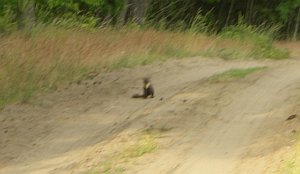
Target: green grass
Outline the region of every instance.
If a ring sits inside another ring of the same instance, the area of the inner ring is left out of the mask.
[[[258,45],[253,48],[249,50],[243,48],[238,46],[236,46],[229,48],[215,48],[213,47],[203,51],[198,54],[199,55],[207,57],[217,57],[222,58],[225,60],[247,59],[266,59],[279,60],[286,59],[290,57],[290,54],[288,50],[284,49],[279,49],[272,46],[260,46]]]
[[[279,49],[271,45],[259,45],[251,52],[250,56],[259,59],[270,58],[268,59],[279,60],[286,59],[290,57],[290,52],[286,49]]]
[[[123,158],[136,158],[144,155],[145,154],[153,152],[156,148],[156,145],[154,140],[154,136],[151,134],[146,134],[135,144],[124,151]]]
[[[211,76],[208,80],[211,82],[216,82],[229,81],[233,80],[240,79],[244,78],[250,74],[255,72],[258,71],[264,70],[267,68],[265,67],[253,67],[255,68],[238,69],[231,69],[226,71],[222,73]]]
[[[290,58],[290,54],[288,50],[278,48],[273,45],[274,36],[278,31],[279,28],[275,26],[275,27],[264,28],[260,27],[256,27],[246,24],[242,18],[240,18],[238,24],[231,26],[225,28],[219,35],[222,38],[228,38],[242,42],[250,43],[253,47],[246,55],[242,53],[246,51],[237,50],[239,49],[232,50],[226,54],[225,54],[225,58],[232,57],[240,57],[239,54],[243,57],[262,58],[274,59],[275,60]],[[221,51],[221,58],[224,53]]]
[[[241,48],[241,49],[236,48],[232,47],[234,48],[227,48],[223,49],[217,48],[210,48],[200,53],[200,55],[207,57],[216,57],[223,58],[225,60],[244,59],[248,59],[251,58],[251,53],[246,51]]]

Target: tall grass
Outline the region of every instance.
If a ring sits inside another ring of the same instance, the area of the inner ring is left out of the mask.
[[[15,30],[17,27],[17,23],[12,20],[15,18],[15,15],[10,9],[6,8],[8,9],[4,9],[4,15],[0,15],[0,34],[4,32],[9,32]]]
[[[290,56],[288,51],[284,49],[279,49],[273,46],[273,41],[275,37],[276,39],[276,34],[278,33],[279,27],[274,26],[270,27],[266,27],[260,26],[261,27],[256,27],[249,25],[244,22],[243,18],[240,17],[239,21],[236,25],[227,27],[220,33],[220,37],[224,38],[228,38],[251,44],[253,47],[251,51],[248,56],[258,58],[259,58],[282,59],[287,58]]]
[[[148,64],[157,61],[164,61],[170,58],[179,58],[203,55],[211,57],[236,58],[259,57],[260,53],[256,53],[257,45],[251,42],[243,42],[239,40],[227,38],[222,38],[218,36],[207,36],[190,32],[170,32],[147,29],[130,29],[126,28],[122,29],[72,30],[52,28],[49,27],[45,29],[36,29],[29,35],[22,32],[15,32],[9,35],[4,35],[0,36],[0,106],[17,101],[27,101],[36,93],[40,91],[57,88],[58,85],[83,78],[90,72],[98,72],[121,68]]]
[[[164,60],[169,57],[182,57],[195,55],[197,49],[188,43],[192,37],[177,33],[167,33],[154,31],[150,30],[146,31],[109,30],[89,31],[77,30],[77,31],[49,28],[46,30],[38,31],[29,36],[21,32],[15,33],[9,35],[1,36],[0,41],[0,106],[9,103],[17,101],[26,101],[37,92],[41,90],[54,89],[60,84],[69,81],[73,81],[82,78],[88,73],[94,71],[101,71],[150,63],[159,60]],[[205,45],[204,40],[199,37],[196,41],[198,46]]]

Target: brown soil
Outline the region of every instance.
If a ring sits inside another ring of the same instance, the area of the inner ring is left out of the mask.
[[[158,141],[159,145],[157,151],[139,158],[137,164],[126,168],[125,173],[160,173],[164,174],[169,173],[239,174],[243,173],[256,174],[265,174],[277,171],[280,163],[291,144],[293,129],[297,128],[299,121],[298,117],[289,121],[284,120],[289,116],[295,114],[300,94],[300,64],[299,60],[277,61],[224,61],[217,59],[192,58],[190,59],[176,60],[130,69],[125,69],[99,75],[92,79],[82,81],[60,89],[53,93],[40,95],[27,104],[18,104],[5,107],[0,114],[0,174],[86,173],[89,169],[95,167],[106,154],[122,147],[122,141],[130,140],[130,137],[146,129],[157,130],[166,130]],[[245,79],[229,82],[210,83],[206,79],[215,74],[220,73],[232,68],[258,67],[256,66],[268,66],[267,70],[254,73]],[[156,90],[155,99],[130,99],[131,95],[141,91],[141,79],[149,75]]]

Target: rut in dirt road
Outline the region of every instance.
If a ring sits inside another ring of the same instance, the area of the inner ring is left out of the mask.
[[[300,96],[292,90],[300,86],[300,78],[299,63],[297,63],[269,69],[268,72],[252,84],[235,91],[231,89],[230,102],[228,105],[222,106],[217,114],[217,118],[210,121],[204,128],[195,126],[193,127],[194,123],[184,125],[192,128],[188,129],[180,128],[184,131],[180,138],[176,139],[176,143],[172,145],[166,150],[150,165],[144,168],[140,168],[138,173],[147,174],[156,171],[156,173],[193,174],[261,174],[272,173],[278,169],[277,165],[280,159],[273,159],[276,157],[262,157],[268,155],[275,150],[271,141],[267,148],[263,146],[254,146],[258,139],[267,137],[276,133],[276,126],[283,122],[288,114],[289,110],[296,104],[289,102],[289,98],[294,95]],[[224,95],[221,100],[226,100]],[[200,105],[192,107],[202,107]]]

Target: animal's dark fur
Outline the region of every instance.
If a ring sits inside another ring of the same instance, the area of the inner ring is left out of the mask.
[[[143,81],[144,85],[143,86],[143,93],[142,95],[138,94],[134,94],[132,97],[133,98],[143,98],[145,99],[149,97],[149,95],[152,99],[154,96],[154,89],[150,82],[149,78],[144,78]]]

